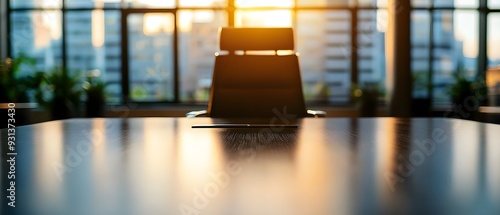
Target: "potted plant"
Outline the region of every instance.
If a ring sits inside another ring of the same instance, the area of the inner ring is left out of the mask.
[[[453,105],[463,105],[463,103],[467,97],[472,96],[473,96],[473,91],[472,86],[473,82],[469,80],[462,75],[455,75],[455,82],[454,84],[450,86],[449,90],[450,98],[452,102]]]
[[[463,69],[458,72],[454,74],[455,82],[448,90],[449,95],[453,106],[456,106],[460,108],[469,107],[473,107],[477,105],[485,105],[487,102],[486,98],[487,92],[487,88],[484,82],[481,78],[477,78],[472,80],[467,78]],[[473,110],[464,110],[472,114],[472,118],[476,118],[478,117],[477,113],[478,109],[477,108]],[[465,104],[468,102],[479,102],[475,104]]]
[[[29,94],[38,84],[42,80],[40,74],[35,69],[35,65],[36,61],[32,58],[30,58],[23,54],[20,54],[15,60],[8,58],[0,61],[0,104],[17,103],[25,103],[29,102]],[[28,116],[30,111],[27,107],[17,106],[16,109],[15,125],[23,125],[28,123]],[[35,75],[31,76],[27,75],[23,76],[19,74],[22,66],[27,66],[27,68],[33,71]],[[6,114],[2,114],[2,119],[8,115]],[[2,125],[3,128],[6,125]]]
[[[105,83],[99,80],[100,72],[99,70],[91,70],[87,76],[86,81],[83,86],[86,97],[86,117],[104,117],[105,95],[105,87],[106,87]]]
[[[419,117],[427,117],[431,115],[431,99],[429,98],[430,94],[429,92],[430,90],[429,77],[429,73],[426,71],[421,71],[413,73],[413,95],[411,108],[412,110],[412,116]]]
[[[323,82],[320,82],[315,85],[315,100],[322,104],[328,104],[329,100],[330,92],[329,88],[327,84]]]
[[[7,102],[15,103],[22,102],[29,102],[28,92],[34,88],[35,77],[40,78],[40,76],[22,76],[19,74],[21,66],[28,66],[29,69],[35,71],[35,74],[37,74],[34,67],[36,62],[33,58],[30,58],[23,54],[20,54],[19,57],[14,60],[10,58],[0,61],[0,102],[4,103]]]
[[[450,86],[449,91],[450,97],[452,104],[457,105],[464,105],[464,102],[467,102],[467,97],[477,97],[478,95],[485,98],[487,94],[487,88],[480,77],[474,80],[468,80],[465,76],[460,74],[456,74],[455,77],[456,82]],[[485,99],[478,98],[480,106],[486,103]]]
[[[37,102],[42,106],[50,110],[53,119],[64,119],[77,116],[79,110],[80,100],[82,92],[79,77],[74,75],[70,75],[68,69],[57,67],[44,75],[44,81],[40,85],[35,95]]]
[[[374,85],[366,85],[361,87],[355,84],[352,84],[351,91],[351,100],[357,108],[359,112],[359,116],[364,117],[374,117],[377,115],[378,103],[378,99],[380,95],[382,95],[381,90],[379,90],[378,86]]]

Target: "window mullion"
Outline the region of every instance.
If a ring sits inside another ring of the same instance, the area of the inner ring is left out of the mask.
[[[488,63],[487,50],[487,23],[488,9],[487,0],[480,0],[479,15],[479,34],[478,45],[479,49],[478,60],[478,70],[477,77],[483,79],[487,78],[486,77],[486,71]]]
[[[62,56],[62,66],[63,68],[67,68],[67,46],[66,41],[67,43],[66,24],[66,0],[62,0],[61,19],[61,34]]]

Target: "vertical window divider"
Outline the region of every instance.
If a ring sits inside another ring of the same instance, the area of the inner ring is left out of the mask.
[[[488,7],[488,1],[486,0],[479,0],[479,31],[478,48],[479,46],[478,55],[478,59],[477,70],[478,68],[477,78],[481,78],[484,81],[486,77],[486,70],[488,65],[487,46],[488,35],[487,32],[487,22],[489,12]]]
[[[12,57],[12,53],[11,46],[12,45],[11,38],[11,11],[10,0],[6,0],[5,4],[6,8],[5,14],[6,18],[5,23],[5,31],[4,33],[6,37],[6,46],[5,48],[7,57]]]
[[[295,36],[297,33],[297,31],[296,31],[298,24],[298,20],[297,16],[298,12],[298,0],[294,0],[294,5],[292,9],[292,28],[293,28],[295,32]],[[297,46],[298,41],[296,39],[295,41],[295,45],[297,48]],[[296,47],[296,51],[297,49]]]
[[[358,66],[358,46],[360,45],[358,39],[358,7],[354,7],[356,8],[351,8],[351,60],[350,64],[351,68],[351,84],[358,84],[358,75],[359,77],[358,71],[359,73]]]
[[[434,47],[434,12],[432,9],[428,9],[430,10],[427,10],[430,16],[429,21],[430,22],[429,27],[430,27],[429,34],[429,48],[428,52],[429,56],[429,60],[428,71],[429,69],[428,76],[428,96],[430,107],[431,112],[433,107],[434,87],[434,65],[433,67],[434,59],[434,51],[433,53]]]
[[[227,15],[228,27],[233,27],[236,25],[234,24],[235,18],[235,0],[227,0],[227,7],[226,12],[227,10]]]
[[[61,52],[62,62],[62,67],[63,69],[67,69],[67,48],[66,44],[67,40],[66,29],[66,0],[61,0],[62,3],[61,8],[61,43],[62,48]]]
[[[179,75],[180,77],[179,70],[179,59],[180,61],[179,54],[179,47],[178,42],[179,44],[178,35],[177,14],[178,12],[179,0],[176,0],[176,6],[173,13],[174,19],[174,28],[173,39],[174,63],[174,103],[179,103],[180,101],[180,93],[179,91],[180,85],[179,81],[180,81]]]
[[[120,21],[121,25],[120,32],[121,30],[121,78],[122,100],[122,104],[128,104],[129,102],[129,80],[128,55],[128,51],[129,51],[127,47],[128,39],[127,19],[128,13],[127,9],[122,8],[120,9],[121,13],[121,17]]]

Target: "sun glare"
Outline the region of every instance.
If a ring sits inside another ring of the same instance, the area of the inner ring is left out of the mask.
[[[500,49],[499,49],[495,47],[500,47],[500,39],[498,35],[500,35],[500,29],[496,26],[500,26],[500,14],[496,14],[494,13],[489,15],[488,20],[488,55],[491,60],[500,60]]]
[[[215,15],[213,11],[208,11],[203,10],[199,11],[190,11],[186,10],[184,11],[180,11],[178,14],[178,22],[177,22],[179,30],[182,32],[187,32],[191,31],[193,23],[210,23],[215,21]]]
[[[274,10],[270,11],[236,11],[236,20],[235,25],[238,27],[292,27],[292,12],[288,10]]]
[[[184,6],[201,7],[220,6],[224,6],[226,3],[226,1],[222,0],[180,0],[179,3],[180,6]]]
[[[240,27],[292,27],[292,11],[288,10],[259,10],[258,8],[266,7],[281,8],[290,8],[294,6],[294,0],[275,0],[271,1],[267,0],[236,0],[234,5],[238,8],[256,8],[256,10],[237,10],[236,15],[235,26]],[[193,23],[208,23],[214,21],[214,14],[210,11],[179,11],[178,16],[178,26],[180,31],[184,32],[188,32],[191,30]],[[156,34],[162,31],[169,33],[169,26],[166,26],[168,21],[166,17],[153,14],[146,14],[144,17],[144,34],[149,35]],[[187,0],[185,1],[179,1],[179,5],[196,7],[203,6],[210,6],[223,5],[227,2],[224,0]],[[176,3],[172,0],[133,0],[134,3],[146,5],[153,7],[163,7],[172,6]]]
[[[257,7],[279,7],[290,8],[294,6],[294,1],[292,0],[236,0],[235,4],[237,8],[238,7],[244,8]]]
[[[133,2],[138,4],[145,5],[152,7],[171,7],[175,6],[175,1],[173,0],[130,0]]]
[[[455,35],[456,39],[463,42],[463,50],[466,57],[472,58],[476,58],[478,55],[478,45],[477,47],[478,41],[478,14],[473,12],[465,11],[455,11],[453,15],[455,20],[454,21]]]
[[[104,39],[105,35],[104,34],[105,30],[104,23],[104,11],[102,10],[95,10],[93,11],[92,12],[92,43],[94,47],[102,47],[104,43]]]
[[[173,32],[173,18],[171,14],[158,14],[150,13],[144,15],[144,20],[143,33],[146,35],[152,35],[157,34],[163,32],[168,34]]]

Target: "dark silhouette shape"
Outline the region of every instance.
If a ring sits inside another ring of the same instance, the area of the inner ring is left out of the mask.
[[[187,117],[208,116],[217,118],[238,117],[258,117],[265,118],[274,117],[281,114],[288,114],[297,117],[313,116],[317,117],[326,115],[323,111],[307,111],[305,105],[302,89],[302,85],[298,60],[298,56],[294,53],[286,55],[278,55],[278,50],[294,50],[293,28],[220,28],[220,49],[229,53],[225,55],[216,54],[215,63],[208,107],[208,111],[197,111],[188,113]],[[271,54],[265,55],[261,53],[247,55],[247,51],[275,51]],[[243,54],[237,54],[236,51],[243,51]]]

